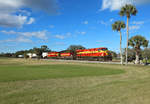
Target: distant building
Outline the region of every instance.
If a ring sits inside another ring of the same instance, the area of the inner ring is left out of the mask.
[[[48,52],[43,52],[42,55],[43,58],[47,58]]]
[[[28,53],[26,54],[30,57],[28,58],[36,58],[38,56],[34,53]]]
[[[23,58],[25,56],[22,55],[18,55],[18,58]]]

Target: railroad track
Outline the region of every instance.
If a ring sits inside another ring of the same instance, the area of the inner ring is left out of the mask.
[[[61,62],[72,62],[85,63],[96,63],[109,64],[120,64],[120,62],[110,62],[112,61],[108,62],[99,61],[95,61],[81,60],[70,60],[56,59],[41,59],[44,60],[56,61]],[[130,64],[135,64],[133,63],[127,63]]]

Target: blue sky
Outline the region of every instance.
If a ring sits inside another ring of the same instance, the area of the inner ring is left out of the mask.
[[[20,50],[30,49],[34,47],[39,47],[42,45],[47,45],[51,49],[56,51],[60,51],[66,49],[70,45],[82,45],[87,48],[107,47],[111,50],[119,52],[119,44],[120,38],[118,33],[112,31],[111,25],[114,21],[118,20],[122,20],[126,22],[126,17],[120,17],[118,14],[120,7],[128,3],[136,5],[138,12],[137,16],[132,16],[130,20],[130,37],[139,34],[145,36],[150,41],[150,29],[149,31],[150,23],[150,16],[149,12],[150,8],[149,1],[145,0],[141,1],[142,0],[4,0],[0,0],[0,52],[14,52]],[[126,30],[122,30],[123,38],[123,45],[122,43],[123,49],[126,45]]]

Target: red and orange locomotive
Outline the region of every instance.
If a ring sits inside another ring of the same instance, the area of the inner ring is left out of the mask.
[[[108,56],[108,49],[106,48],[93,48],[91,49],[86,49],[76,50],[77,56],[80,57],[88,56],[91,57],[96,57],[103,56],[101,57]]]

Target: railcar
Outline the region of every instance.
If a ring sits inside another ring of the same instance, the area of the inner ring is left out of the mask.
[[[69,52],[67,53],[60,53],[60,57],[71,57],[73,54]]]
[[[58,58],[59,56],[59,52],[48,52],[47,57],[50,58]]]
[[[61,53],[60,51],[60,58],[63,59],[72,59],[73,57],[73,53],[69,52]]]

